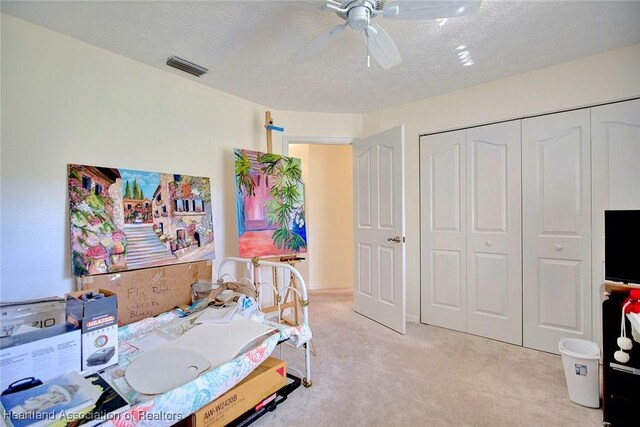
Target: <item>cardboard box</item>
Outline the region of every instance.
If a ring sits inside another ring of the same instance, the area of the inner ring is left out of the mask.
[[[120,326],[129,324],[145,318],[152,317],[172,309],[181,304],[191,304],[191,285],[199,279],[212,280],[212,261],[204,261],[127,271],[115,273],[83,277],[79,279],[83,290],[97,288],[106,289],[116,293],[118,298],[118,318]]]
[[[73,370],[77,371],[81,370],[81,331],[72,325],[64,324],[2,338],[0,340],[0,393],[8,388],[10,384],[22,379],[33,377],[45,382]]]
[[[0,337],[4,337],[12,335],[20,326],[24,325],[29,327],[42,328],[63,324],[65,323],[65,303],[64,299],[58,298],[46,298],[48,299],[35,300],[0,304]]]
[[[67,294],[67,303],[66,307],[67,321],[80,327],[82,332],[82,371],[97,371],[114,364],[118,363],[118,354],[117,297],[115,293],[104,289],[92,289]],[[95,298],[83,299],[83,296],[89,293],[93,295],[102,294],[102,298]]]
[[[284,386],[286,382],[286,362],[273,357],[269,357],[243,380],[233,388],[192,415],[189,423],[190,427],[211,427],[224,426],[249,410]]]

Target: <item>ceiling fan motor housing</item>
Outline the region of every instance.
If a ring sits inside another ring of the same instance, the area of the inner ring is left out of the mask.
[[[344,0],[341,6],[346,9],[348,9],[345,18],[352,29],[359,31],[366,29],[369,25],[372,10],[379,10],[381,7],[380,1],[376,0]]]

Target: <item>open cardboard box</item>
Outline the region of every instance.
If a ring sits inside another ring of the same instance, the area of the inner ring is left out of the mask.
[[[116,294],[108,290],[99,288],[74,292],[67,294],[66,310],[68,322],[82,328],[82,371],[97,371],[114,364],[118,363],[118,303]],[[83,299],[83,295],[90,294],[94,295],[101,294],[100,298]]]
[[[269,357],[243,380],[230,390],[192,415],[189,421],[189,427],[213,427],[224,426],[256,406],[256,405],[286,385],[286,362],[273,357]]]

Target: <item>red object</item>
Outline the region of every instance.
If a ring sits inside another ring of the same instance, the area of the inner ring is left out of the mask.
[[[267,405],[267,404],[276,399],[277,395],[277,393],[275,393],[269,397],[261,402],[255,407],[255,411],[259,411],[260,410]]]
[[[631,303],[625,307],[625,314],[632,313],[630,312],[636,313],[640,313],[640,289],[635,289],[630,291],[629,296],[623,303],[623,307],[629,300]]]

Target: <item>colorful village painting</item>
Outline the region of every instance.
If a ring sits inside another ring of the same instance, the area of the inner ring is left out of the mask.
[[[237,227],[240,257],[251,258],[303,253],[307,251],[306,222],[304,210],[304,189],[301,177],[301,160],[274,154],[238,149],[234,149],[235,161],[236,208],[237,218]]]
[[[215,258],[210,178],[122,169],[70,164],[68,170],[68,182],[70,205],[70,226],[73,275],[80,276],[98,274]]]

